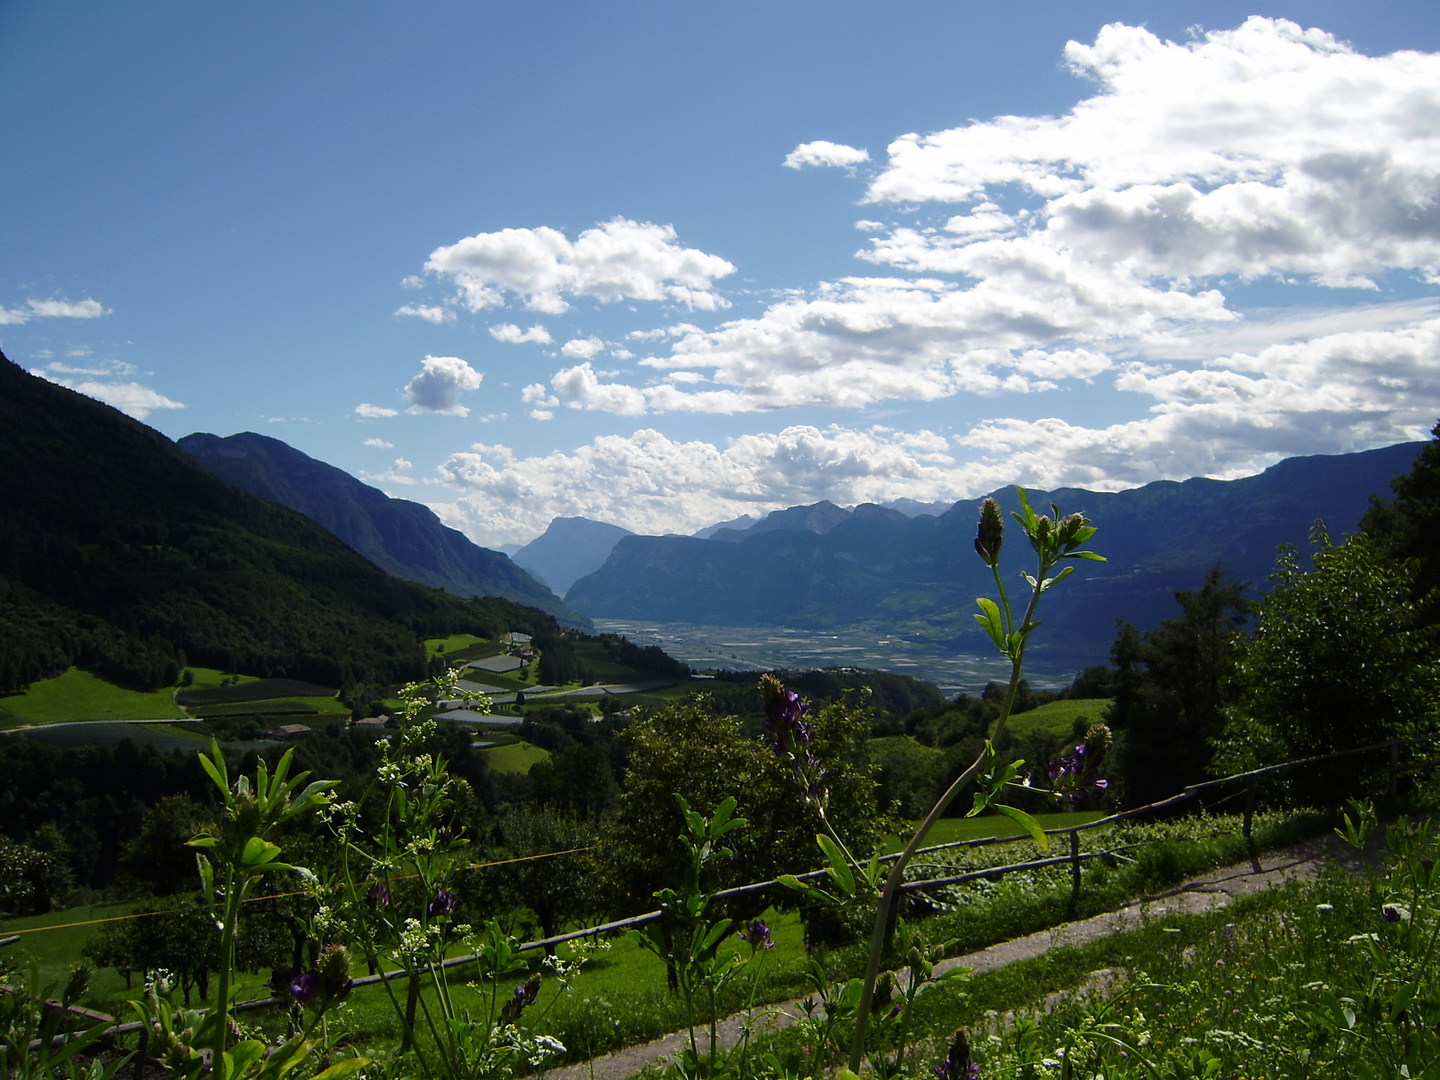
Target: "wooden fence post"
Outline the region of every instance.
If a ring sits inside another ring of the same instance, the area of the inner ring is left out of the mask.
[[[1072,885],[1070,903],[1072,912],[1078,909],[1078,903],[1081,886],[1081,870],[1079,830],[1071,829],[1070,834]]]
[[[1252,834],[1252,823],[1256,801],[1258,778],[1252,777],[1248,780],[1242,828],[1242,833],[1248,850],[1250,854],[1253,870],[1257,873],[1261,872],[1261,867]]]

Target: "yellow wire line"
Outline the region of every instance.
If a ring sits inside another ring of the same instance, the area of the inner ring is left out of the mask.
[[[179,912],[181,908],[135,913],[126,915],[14,930],[0,930],[0,936],[24,935],[53,930],[110,923]],[[487,868],[587,851],[592,848],[588,846],[559,851],[486,862],[465,864],[462,868],[477,869]],[[306,889],[284,893],[248,898],[243,902],[248,903],[307,895]],[[391,880],[404,880],[417,876],[412,874],[397,876]]]

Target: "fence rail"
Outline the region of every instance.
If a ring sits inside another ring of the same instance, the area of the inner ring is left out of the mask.
[[[1155,815],[1199,799],[1204,792],[1244,781],[1246,787],[1212,805],[1220,805],[1242,795],[1246,800],[1241,834],[1250,846],[1252,862],[1258,867],[1258,859],[1252,843],[1252,825],[1259,780],[1282,772],[1388,749],[1391,757],[1385,772],[1391,778],[1390,793],[1394,793],[1397,776],[1440,766],[1440,757],[1402,766],[1398,760],[1401,747],[1440,739],[1440,730],[1420,736],[1289,761],[1190,785],[1174,796],[1077,825],[1044,830],[1046,836],[1069,836],[1070,854],[975,870],[948,877],[908,882],[900,887],[907,892],[951,886],[979,879],[994,880],[1011,873],[1063,865],[1071,866],[1071,904],[1079,898],[1083,863],[1099,858],[1126,859],[1120,852],[1134,847],[1096,852],[1080,851],[1080,833],[1144,815]],[[643,926],[664,918],[661,909],[521,944],[516,951],[550,950],[561,944]],[[1000,837],[986,837],[945,843],[917,849],[914,855],[1028,841],[1029,833]],[[722,890],[713,895],[720,901],[783,887],[777,878]],[[289,998],[272,996],[234,1004],[231,1010],[238,1013],[289,1004]],[[408,978],[413,973],[400,969],[354,979],[355,988]],[[137,1021],[109,1026],[107,1037],[142,1031],[146,1024]],[[469,954],[446,959],[438,967],[449,969],[478,962],[478,956]],[[828,871],[816,870],[795,876],[801,881],[824,879]],[[0,947],[21,939],[16,935],[0,939]],[[898,852],[878,857],[883,863],[900,857]],[[430,972],[434,967],[427,965],[413,972],[418,975]]]

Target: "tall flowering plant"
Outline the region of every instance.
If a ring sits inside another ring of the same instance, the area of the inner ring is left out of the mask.
[[[1020,822],[1043,848],[1049,841],[1035,821],[1022,811],[997,802],[1005,787],[1019,782],[1021,762],[1000,764],[995,748],[1003,734],[1018,694],[1027,642],[1038,625],[1035,614],[1043,594],[1074,572],[1073,560],[1104,561],[1104,557],[1084,547],[1097,531],[1081,513],[1062,517],[1058,507],[1051,503],[1053,517],[1036,515],[1023,488],[1016,487],[1021,510],[1013,515],[1030,543],[1036,562],[1035,573],[1022,572],[1029,595],[1021,616],[1017,619],[999,569],[1005,519],[997,502],[989,497],[982,504],[974,549],[993,574],[998,599],[979,597],[976,619],[1001,654],[1011,662],[1011,675],[1002,706],[982,753],[941,796],[886,875],[873,930],[870,952],[852,1040],[849,1064],[851,1072],[859,1071],[892,909],[908,863],[933,826],[963,789],[977,782],[970,816],[990,808]],[[1067,776],[1076,777],[1073,763]]]

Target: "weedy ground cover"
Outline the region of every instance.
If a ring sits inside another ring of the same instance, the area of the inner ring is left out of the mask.
[[[1139,937],[1107,943],[1107,992],[1086,996],[1073,993],[1048,1012],[1034,1010],[1012,1026],[992,1023],[975,1055],[987,1077],[1265,1076],[1272,1079],[1320,1077],[1428,1077],[1440,1074],[1440,968],[1436,952],[1440,928],[1440,877],[1436,869],[1433,825],[1402,822],[1387,832],[1386,866],[1362,877],[1332,870],[1310,885],[1291,888],[1204,920],[1170,920]],[[1345,829],[1363,843],[1365,829],[1356,813]]]

